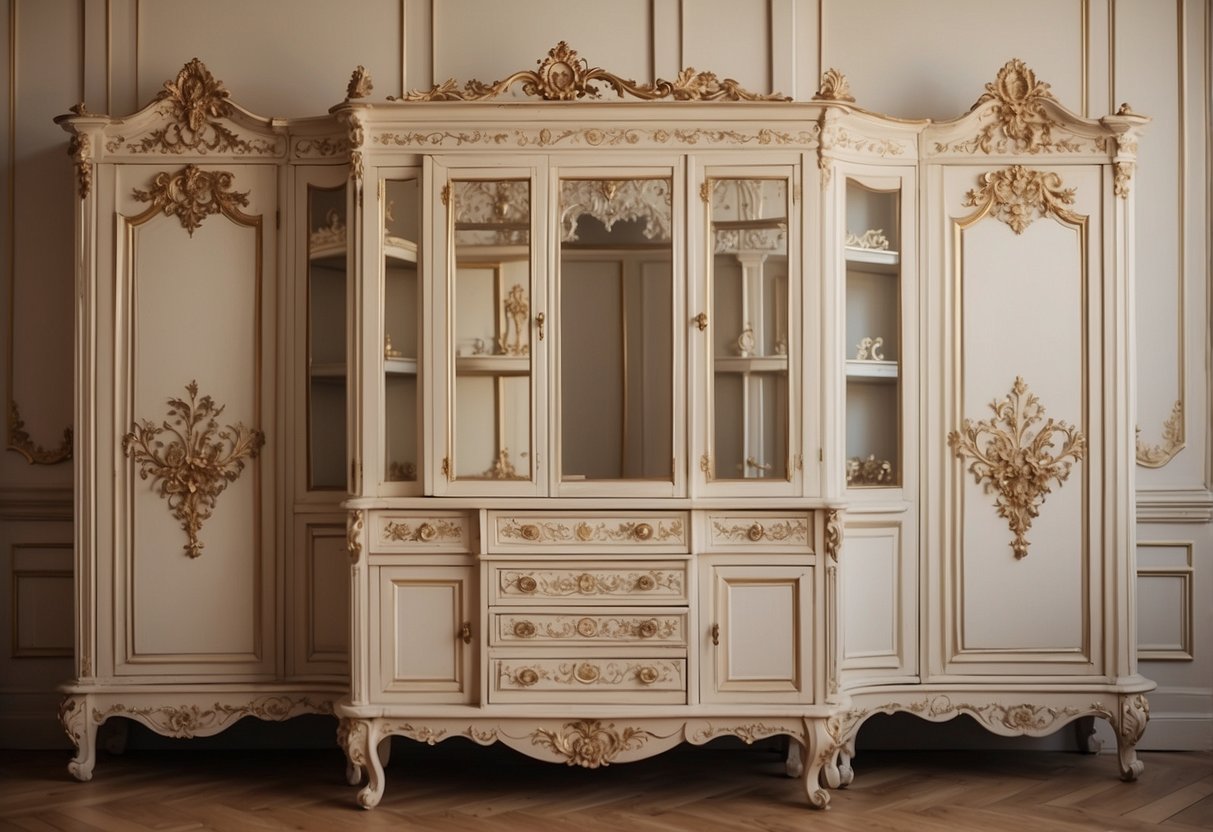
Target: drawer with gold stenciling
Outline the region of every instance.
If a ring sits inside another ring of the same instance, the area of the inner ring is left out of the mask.
[[[706,528],[706,550],[740,552],[746,551],[811,553],[814,549],[814,536],[813,517],[811,513],[714,512],[705,514]]]
[[[686,647],[687,612],[681,610],[661,611],[639,609],[600,611],[582,609],[557,612],[524,610],[491,613],[490,644],[494,646],[555,646],[573,644],[596,647],[631,647],[635,646]]]
[[[684,512],[656,512],[640,513],[614,512],[601,514],[586,512],[566,515],[547,512],[492,512],[488,521],[489,551],[514,551],[579,553],[586,552],[627,554],[636,552],[677,554],[689,552],[690,539],[688,515]]]
[[[546,703],[570,702],[625,703],[685,703],[687,698],[686,660],[682,658],[646,657],[642,658],[620,657],[518,658],[496,657],[490,663],[489,702],[523,702]]]
[[[368,532],[371,553],[423,552],[460,554],[473,551],[476,535],[476,522],[465,512],[431,512],[423,514],[410,514],[395,512],[372,512]]]
[[[553,606],[576,605],[677,605],[686,603],[688,596],[688,573],[686,561],[576,561],[562,560],[558,564],[550,562],[492,562],[489,566],[489,603],[496,605],[534,605]]]

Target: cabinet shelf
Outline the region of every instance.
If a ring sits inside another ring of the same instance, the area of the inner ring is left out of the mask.
[[[894,381],[899,377],[899,363],[895,361],[875,360],[846,360],[846,375],[848,379],[864,382]]]
[[[388,266],[401,263],[412,265],[417,264],[417,243],[392,235],[384,234],[384,255]]]
[[[900,251],[861,248],[852,246],[844,246],[847,267],[851,270],[887,274],[898,274],[900,261]]]
[[[456,360],[456,370],[459,375],[524,376],[530,373],[530,356],[488,355],[474,355],[472,356],[459,356]]]
[[[732,356],[717,357],[714,361],[714,370],[719,373],[763,373],[786,372],[788,368],[788,357],[784,355],[775,355],[773,356],[752,356],[748,357]]]
[[[413,376],[417,375],[417,367],[418,363],[416,358],[392,357],[384,357],[384,371],[389,376]]]

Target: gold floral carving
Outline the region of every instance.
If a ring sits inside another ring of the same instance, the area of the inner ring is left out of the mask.
[[[226,171],[205,171],[194,165],[188,165],[176,173],[160,172],[154,178],[148,191],[133,189],[133,197],[139,201],[152,203],[152,210],[162,211],[166,216],[175,215],[191,236],[207,216],[221,213],[232,218],[244,216],[238,208],[248,206],[248,192],[231,191],[234,175]]]
[[[532,744],[546,747],[557,755],[566,758],[567,765],[593,769],[609,765],[621,754],[641,748],[652,735],[642,729],[630,727],[618,730],[613,723],[604,724],[598,720],[584,720],[565,723],[560,730],[537,729],[531,736]]]
[[[1134,167],[1133,162],[1115,162],[1113,165],[1114,177],[1113,182],[1115,195],[1120,198],[1127,199],[1130,191],[1129,184],[1132,178]]]
[[[595,639],[602,641],[668,640],[681,634],[681,618],[677,616],[649,617],[632,617],[555,615],[549,617],[538,624],[527,618],[510,618],[505,621],[502,631],[506,638],[526,640],[545,640]]]
[[[708,723],[705,728],[695,733],[691,740],[694,744],[702,744],[721,736],[730,735],[738,738],[748,745],[765,738],[781,734],[788,734],[787,728],[779,726],[771,726],[761,723],[719,726]]]
[[[135,718],[159,734],[172,737],[185,738],[213,734],[239,719],[250,716],[269,721],[281,721],[305,713],[332,713],[331,703],[280,695],[275,695],[253,700],[247,703],[236,705],[217,703],[208,708],[196,705],[176,706],[151,706],[145,707],[116,704],[104,711],[93,711],[93,719],[99,724],[111,717]]]
[[[343,140],[325,137],[318,139],[304,139],[297,142],[295,148],[296,153],[302,156],[315,154],[322,157],[338,155],[347,151],[348,147],[347,143]]]
[[[658,79],[650,84],[640,84],[596,67],[592,67],[562,40],[549,51],[546,58],[537,61],[538,69],[515,72],[505,79],[488,84],[475,80],[468,81],[461,89],[453,78],[427,91],[412,90],[403,97],[407,101],[483,101],[498,97],[521,81],[523,94],[552,101],[569,101],[585,98],[600,98],[599,84],[604,84],[621,98],[629,95],[642,100],[670,99],[689,101],[782,101],[791,100],[779,93],[763,94],[746,91],[733,79],[719,79],[711,72],[696,72],[691,68],[683,69],[673,81]]]
[[[407,523],[391,521],[386,524],[383,529],[383,540],[388,541],[413,542],[421,542],[425,543],[447,541],[461,541],[463,536],[463,525],[457,521],[439,519],[432,521],[425,521],[414,527]]]
[[[1149,445],[1142,440],[1140,425],[1136,430],[1136,460],[1139,465],[1150,468],[1159,468],[1171,460],[1186,445],[1183,403],[1180,399],[1174,404],[1170,415],[1163,425],[1162,432],[1162,443],[1158,445]]]
[[[1073,205],[1075,200],[1075,188],[1062,188],[1062,178],[1055,172],[1030,170],[1018,164],[1006,169],[988,172],[978,177],[979,187],[967,193],[963,204],[990,211],[998,219],[1008,224],[1016,234],[1020,234],[1038,218],[1052,214],[1069,223],[1080,224],[1082,219],[1063,206]]]
[[[186,64],[173,81],[167,81],[155,100],[167,103],[168,115],[175,119],[175,123],[155,131],[136,144],[127,145],[130,151],[146,153],[156,151],[178,154],[188,151],[201,154],[209,152],[244,154],[262,154],[274,152],[274,143],[261,139],[242,139],[218,120],[231,116],[231,108],[228,91],[221,82],[216,80],[202,62],[195,58]]]
[[[354,510],[347,516],[347,552],[352,562],[356,563],[360,558],[362,551],[361,538],[365,520],[365,510]]]
[[[358,65],[352,74],[347,87],[347,100],[360,99],[368,97],[373,88],[373,84],[371,76],[364,66]]]
[[[971,459],[968,470],[987,493],[996,493],[998,515],[1008,520],[1014,536],[1012,549],[1017,559],[1028,555],[1027,534],[1055,480],[1060,487],[1069,476],[1072,466],[1084,458],[1087,440],[1077,428],[1051,418],[1032,431],[1041,420],[1046,410],[1020,377],[1016,377],[1011,393],[1001,401],[995,400],[990,405],[996,419],[975,423],[966,418],[960,430],[948,433],[948,444],[959,460]],[[1055,443],[1059,438],[1062,442],[1060,450],[1054,453]]]
[[[810,129],[792,132],[761,128],[751,131],[711,129],[572,128],[554,131],[547,128],[536,130],[486,131],[477,130],[462,132],[440,131],[386,132],[376,135],[372,141],[387,146],[424,146],[428,147],[476,145],[497,146],[512,143],[520,148],[533,147],[545,148],[560,145],[586,145],[591,147],[634,146],[646,142],[657,144],[708,145],[811,146],[816,142],[818,131],[814,126]]]
[[[80,749],[87,721],[87,709],[85,705],[87,700],[83,697],[67,696],[58,705],[58,716],[60,724],[65,733],[76,748]]]
[[[519,473],[511,458],[508,448],[503,448],[498,453],[492,465],[482,473],[480,477],[495,480],[511,480],[518,481],[527,479],[527,473]]]
[[[1070,139],[1053,139],[1051,131],[1061,125],[1047,114],[1046,101],[1056,103],[1049,84],[1038,81],[1033,71],[1017,58],[1002,67],[994,82],[986,84],[986,91],[971,108],[970,113],[988,102],[994,102],[991,112],[993,119],[986,124],[974,139],[948,147],[941,144],[936,146],[937,152],[950,151],[996,153],[1078,152],[1082,146]],[[995,141],[996,132],[1001,132],[1002,138]]]
[[[849,102],[854,103],[855,99],[850,90],[849,83],[844,75],[833,67],[823,73],[821,84],[817,93],[813,96],[813,100]]]
[[[1148,701],[1143,694],[1123,698],[1121,704],[1121,719],[1118,732],[1120,737],[1127,745],[1134,746],[1139,742],[1146,728],[1150,713]]]
[[[682,669],[679,663],[655,659],[639,661],[609,661],[602,664],[591,662],[562,662],[553,666],[539,663],[517,667],[503,661],[498,664],[498,678],[502,688],[515,687],[533,687],[541,682],[560,687],[617,687],[631,683],[646,687],[661,683],[678,686],[682,686]]]
[[[73,453],[73,431],[70,426],[64,429],[62,442],[58,448],[48,449],[33,441],[21,417],[19,407],[15,400],[9,400],[7,448],[21,454],[31,464],[51,465],[70,460]]]
[[[507,570],[501,573],[501,585],[503,590],[514,594],[519,592],[529,595],[556,597],[631,594],[637,592],[651,593],[660,589],[665,594],[681,594],[683,574],[675,570],[654,570],[643,572],[572,573],[565,571],[539,572],[522,572]]]
[[[757,522],[727,525],[715,519],[712,524],[714,535],[717,539],[754,542],[763,541],[783,542],[788,540],[808,542],[809,525],[803,517],[763,524]]]
[[[81,199],[87,198],[91,190],[93,174],[91,138],[86,134],[75,134],[70,140],[68,152],[75,165],[78,185],[78,192]]]
[[[837,563],[841,548],[843,537],[843,527],[841,519],[841,511],[837,509],[827,509],[825,515],[824,542],[824,548],[827,555],[832,562]]]
[[[526,325],[529,317],[529,304],[526,298],[524,286],[516,284],[509,289],[506,299],[502,303],[505,320],[505,331],[496,337],[499,354],[514,356],[529,356],[529,343],[523,344],[523,338],[527,331]],[[510,336],[511,330],[513,334],[512,340]]]
[[[123,453],[138,464],[140,478],[157,480],[160,495],[167,499],[170,510],[189,537],[184,551],[192,558],[199,557],[204,546],[199,537],[203,523],[212,516],[218,496],[241,475],[246,460],[255,458],[264,442],[264,433],[239,423],[220,429],[217,419],[226,406],[217,406],[209,395],[197,400],[198,386],[192,381],[186,386],[190,401],[174,398],[169,399],[169,418],[158,427],[146,420],[135,424],[122,440]],[[171,438],[167,444],[159,437],[166,432]]]
[[[684,528],[682,520],[658,521],[655,525],[642,521],[625,521],[610,525],[604,522],[592,523],[582,520],[559,521],[555,520],[522,522],[511,518],[498,523],[498,532],[501,539],[543,543],[580,542],[622,542],[633,541],[662,543],[667,542],[681,543],[684,539]]]

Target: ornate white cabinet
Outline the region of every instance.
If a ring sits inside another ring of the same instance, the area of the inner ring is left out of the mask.
[[[383,741],[395,734],[431,744],[458,736],[589,769],[650,756],[683,742],[790,736],[809,801],[818,808],[851,779],[855,734],[870,715],[904,710],[935,721],[967,713],[995,733],[1040,735],[1093,715],[1111,720],[1120,741],[1122,774],[1132,779],[1151,683],[1135,674],[1132,617],[1132,179],[1136,134],[1147,120],[1126,110],[1095,122],[1069,114],[1019,61],[1009,62],[969,114],[947,124],[884,118],[856,106],[843,77],[831,69],[812,103],[755,95],[705,72],[642,85],[590,67],[562,42],[532,71],[369,103],[370,78],[356,70],[345,101],[319,120],[263,122],[230,105],[204,70],[193,64],[154,106],[129,120],[67,116],[80,177],[80,678],[70,687],[63,722],[81,749],[74,770],[87,777],[96,725],[110,715],[132,716],[176,734],[207,733],[246,713],[271,718],[328,708],[347,645],[331,624],[349,621],[348,692],[334,708],[361,806],[375,807],[385,788]],[[175,407],[226,407],[218,450],[193,457],[153,446],[163,401],[195,377],[208,399]],[[158,469],[186,471],[215,504],[164,498],[137,475],[159,453]],[[347,598],[332,594],[337,559],[350,576]],[[148,211],[137,201],[157,186],[166,194]],[[612,90],[625,101],[579,101]]]
[[[69,769],[83,781],[92,777],[97,728],[112,716],[136,720],[165,735],[180,737],[214,734],[246,715],[278,721],[305,712],[331,712],[331,701],[345,688],[348,598],[340,591],[345,551],[344,515],[333,515],[345,493],[343,429],[337,436],[337,491],[318,501],[291,480],[299,461],[324,456],[306,449],[307,424],[296,417],[289,398],[310,386],[292,309],[322,285],[345,279],[345,243],[320,251],[320,237],[299,239],[279,216],[292,216],[296,188],[306,205],[309,179],[324,178],[315,165],[341,163],[330,124],[287,125],[253,116],[229,101],[227,90],[195,59],[144,110],[124,120],[91,114],[81,104],[59,121],[71,134],[77,184],[76,430],[76,678],[67,686],[60,719],[78,751]],[[344,315],[339,311],[334,372],[344,373]],[[339,173],[333,231],[344,214],[344,168]],[[344,414],[344,390],[334,402]]]

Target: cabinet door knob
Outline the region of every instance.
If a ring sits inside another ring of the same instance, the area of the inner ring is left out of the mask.
[[[764,527],[759,523],[755,522],[748,530],[747,535],[750,540],[754,542],[760,541],[764,535]]]
[[[464,622],[460,629],[460,639],[466,644],[470,644],[472,639],[471,622]]]
[[[708,323],[708,317],[705,312],[701,312],[692,319],[692,320],[701,332],[706,330]]]
[[[714,623],[711,627],[710,634],[713,646],[719,646],[719,638],[720,628],[718,623]]]
[[[637,578],[635,585],[636,589],[640,591],[650,591],[656,588],[656,579],[651,575],[642,575]]]
[[[640,623],[638,629],[638,635],[643,639],[651,638],[657,634],[658,626],[656,619],[650,619]]]
[[[544,340],[545,330],[544,330],[546,318],[545,313],[541,311],[536,315],[535,320],[537,327],[538,338],[540,341]]]
[[[633,536],[640,541],[647,541],[651,539],[653,535],[653,529],[651,525],[647,523],[638,523],[633,530]]]

